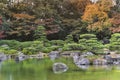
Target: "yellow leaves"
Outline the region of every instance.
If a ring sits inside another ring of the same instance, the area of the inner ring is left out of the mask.
[[[89,23],[93,22],[94,17],[96,17],[98,13],[99,10],[97,5],[93,4],[92,5],[88,5],[85,10],[84,15],[82,17],[83,20],[86,21],[91,22]]]
[[[108,18],[108,17],[107,13],[103,12],[101,12],[99,11],[97,15],[99,19],[100,20],[104,20]]]
[[[101,11],[106,11],[104,12],[110,11],[110,8],[114,6],[113,1],[114,0],[99,0],[97,4],[99,7]]]
[[[105,20],[107,21],[99,21],[89,25],[87,28],[88,30],[93,31],[102,31],[103,29],[111,27],[111,25],[110,20]]]
[[[99,10],[99,6],[95,4],[91,4],[93,5],[88,5],[85,10],[84,15],[82,17],[83,20],[89,22],[89,23],[93,23],[94,21],[96,22],[98,20],[101,21],[107,19],[108,17],[107,13],[104,12]],[[97,20],[95,21],[95,20],[96,18]]]
[[[107,11],[109,11],[112,6],[112,4],[111,0],[99,0],[98,3],[93,4],[89,5],[87,5],[83,16],[82,15],[82,20],[88,22],[89,23],[88,30],[97,31],[102,31],[102,30],[111,26],[111,23],[109,19]]]
[[[33,16],[29,16],[31,15],[21,13],[20,15],[19,13],[17,14],[13,13],[13,17],[19,19],[32,19],[36,17]]]

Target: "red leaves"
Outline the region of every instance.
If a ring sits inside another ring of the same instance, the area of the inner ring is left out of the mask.
[[[36,20],[35,23],[41,25],[42,25],[46,27],[46,31],[45,31],[47,35],[57,33],[60,31],[59,25],[55,24],[54,21],[56,19],[52,18],[46,18],[48,19],[44,19]]]
[[[117,28],[112,27],[109,29],[113,32],[112,33],[120,32],[120,27],[115,27]]]
[[[115,13],[117,14],[114,14],[112,19],[111,20],[112,25],[113,25],[110,29],[113,33],[120,32],[120,13]]]
[[[2,17],[0,17],[0,26],[2,23]]]
[[[5,37],[4,32],[5,31],[0,31],[0,39],[4,38]]]

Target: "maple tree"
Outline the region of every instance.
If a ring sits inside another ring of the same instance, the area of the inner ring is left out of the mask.
[[[88,30],[97,31],[101,31],[105,28],[107,28],[111,26],[108,14],[108,10],[109,12],[110,10],[113,5],[111,0],[107,1],[108,0],[100,0],[95,4],[87,5],[83,16],[82,15],[82,20],[85,21],[87,21],[89,23],[88,28]]]
[[[120,32],[120,13],[116,13],[115,15],[114,13],[112,20],[111,18],[112,27],[110,29],[113,33]]]
[[[107,12],[111,10],[111,6],[112,8],[114,6],[113,1],[114,0],[98,0],[97,4],[99,7],[100,11],[102,11]]]
[[[4,31],[0,31],[0,39],[1,39],[6,37],[4,33]]]

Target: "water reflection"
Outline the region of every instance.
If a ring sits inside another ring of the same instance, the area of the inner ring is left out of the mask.
[[[27,60],[17,63],[14,61],[7,61],[0,63],[0,80],[62,80],[60,79],[67,80],[119,80],[119,78],[120,72],[119,74],[120,69],[120,65],[96,65],[92,66],[88,65],[83,65],[77,66],[80,68],[84,70],[82,71],[77,71],[77,72],[73,70],[71,72],[69,68],[68,71],[64,73],[58,74],[54,74],[52,70],[52,66],[51,65],[50,67],[51,63],[47,62],[44,60]],[[116,70],[115,72],[113,71]],[[107,77],[108,76],[110,77]]]
[[[79,69],[88,70],[92,68],[92,69],[99,70],[101,69],[106,70],[112,70],[113,69],[120,70],[120,65],[80,65],[77,67],[81,68]]]
[[[85,70],[89,69],[89,65],[77,65],[78,67],[84,70]]]

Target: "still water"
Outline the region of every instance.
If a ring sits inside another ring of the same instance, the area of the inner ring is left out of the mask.
[[[119,65],[113,66],[87,66],[87,68],[83,70],[82,69],[78,69],[72,68],[74,69],[68,69],[68,71],[64,73],[58,74],[53,73],[52,68],[52,63],[54,62],[50,62],[45,60],[27,60],[20,62],[16,62],[11,60],[9,61],[0,62],[0,80],[120,80],[120,67]]]

